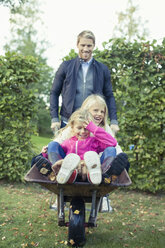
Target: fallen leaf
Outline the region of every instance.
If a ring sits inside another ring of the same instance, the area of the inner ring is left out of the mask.
[[[0,226],[3,226],[7,224],[8,223],[2,223]]]
[[[20,245],[22,246],[20,247],[24,248],[28,246],[27,242],[25,245],[24,243]]]
[[[78,214],[77,215],[81,212],[79,210],[76,210],[75,209],[74,214]]]
[[[70,239],[69,243],[72,245],[76,244],[75,243],[73,239]]]
[[[44,232],[48,230],[45,229],[40,229],[40,231]]]
[[[13,228],[10,230],[20,230],[17,228]]]

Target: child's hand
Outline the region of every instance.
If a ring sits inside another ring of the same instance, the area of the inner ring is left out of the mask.
[[[43,146],[45,147],[42,147],[41,153],[47,153],[48,146]]]
[[[91,121],[85,120],[87,121],[84,121],[83,125],[85,129],[87,127],[90,122]]]

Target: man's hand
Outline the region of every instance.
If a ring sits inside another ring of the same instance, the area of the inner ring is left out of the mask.
[[[116,133],[120,130],[118,125],[116,124],[111,124],[110,126],[114,134],[115,137]]]
[[[54,134],[55,133],[60,129],[60,122],[52,122],[51,127],[51,128]]]

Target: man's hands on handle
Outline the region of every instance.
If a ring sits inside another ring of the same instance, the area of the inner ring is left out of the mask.
[[[51,128],[53,132],[54,133],[55,133],[60,129],[61,123],[59,122],[52,122],[51,124]]]
[[[120,130],[118,125],[116,124],[111,124],[110,126],[114,134],[115,137],[116,133]]]

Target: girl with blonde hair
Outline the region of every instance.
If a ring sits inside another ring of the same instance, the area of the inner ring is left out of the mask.
[[[116,139],[106,132],[103,128],[99,127],[94,123],[94,119],[92,115],[87,111],[81,108],[73,113],[66,127],[66,128],[71,127],[70,134],[70,138],[65,140],[60,146],[63,150],[65,154],[64,159],[60,160],[61,166],[59,172],[57,169],[58,160],[51,168],[57,173],[57,182],[63,184],[67,182],[70,178],[73,172],[76,174],[75,169],[77,169],[80,162],[84,160],[85,165],[87,166],[88,172],[88,181],[94,184],[100,184],[102,180],[102,176],[100,159],[98,154],[103,151],[108,147],[114,147],[117,143]],[[94,135],[90,136],[90,134],[91,133]]]
[[[83,103],[81,107],[81,111],[87,111],[91,114],[93,118],[93,122],[98,126],[104,128],[106,132],[110,134],[113,138],[115,136],[114,135],[110,127],[107,123],[108,110],[107,107],[106,103],[102,96],[94,94],[89,96],[88,96]],[[54,169],[54,171],[56,166],[57,171],[60,169],[61,165],[61,161],[65,156],[66,155],[61,147],[60,143],[61,144],[72,136],[72,122],[74,122],[75,117],[78,113],[76,112],[72,114],[72,115],[67,126],[60,130],[53,141],[48,144],[48,157],[51,164],[55,164]],[[113,168],[113,173],[117,175],[118,175],[122,172],[123,168],[127,168],[128,164],[127,154],[123,153],[119,145],[117,143],[115,147],[106,147],[103,153],[100,154],[100,156],[102,167],[102,171],[104,175],[111,165],[112,163],[117,165],[116,166],[115,171]],[[80,174],[83,175],[85,172],[84,168],[84,164],[82,162],[82,167],[79,167]],[[92,132],[90,135],[93,136]],[[83,178],[85,179],[85,175]]]

